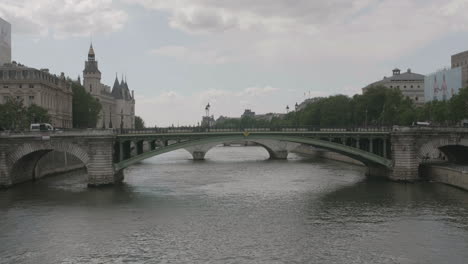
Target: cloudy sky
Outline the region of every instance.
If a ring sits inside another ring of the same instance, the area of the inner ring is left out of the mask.
[[[258,113],[285,112],[286,105],[292,106],[306,97],[359,93],[361,87],[389,75],[394,67],[425,74],[450,65],[450,55],[468,49],[468,0],[329,0],[325,1],[305,0],[0,0],[0,16],[12,24],[13,60],[37,68],[48,68],[54,73],[64,72],[75,79],[82,71],[91,39],[105,84],[111,85],[117,73],[126,75],[130,88],[135,90],[137,103],[136,111],[149,125],[196,124],[204,113],[204,106],[210,102],[214,116],[239,116],[246,107]]]

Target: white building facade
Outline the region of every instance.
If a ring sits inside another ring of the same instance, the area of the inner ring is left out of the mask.
[[[100,101],[102,108],[99,119],[96,126],[98,128],[125,128],[130,129],[135,127],[135,102],[133,90],[130,94],[127,82],[122,79],[119,83],[117,75],[112,90],[110,86],[101,83],[101,73],[98,67],[98,63],[95,59],[95,53],[92,45],[91,44],[88,54],[88,59],[85,63],[85,68],[83,71],[83,85],[86,91],[90,93],[94,97]]]
[[[11,25],[6,21],[1,18],[0,19],[0,66],[1,66],[6,63],[11,63]]]
[[[369,87],[376,86],[384,86],[388,88],[392,88],[400,90],[404,96],[412,100],[416,105],[420,105],[425,102],[424,81],[425,76],[421,74],[414,73],[409,69],[403,73],[397,68],[392,71],[392,77],[385,77],[381,80],[373,83],[363,88],[363,93],[366,92]]]
[[[54,127],[61,128],[72,128],[72,92],[71,83],[65,77],[64,72],[59,76],[49,73],[49,69],[35,69],[13,62],[7,63],[0,67],[0,104],[6,103],[10,100],[15,100],[20,101],[27,107],[34,104],[47,110],[51,118],[50,122]],[[36,120],[33,122],[43,122],[43,120]]]

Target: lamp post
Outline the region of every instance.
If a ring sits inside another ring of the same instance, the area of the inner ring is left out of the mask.
[[[286,107],[286,113],[289,113],[289,109],[290,109],[288,105]]]
[[[365,115],[365,128],[367,128],[368,124],[368,109],[366,106]]]
[[[123,133],[123,109],[121,109],[121,114],[120,129],[121,133]]]
[[[298,113],[298,108],[299,106],[297,102],[296,101],[295,108],[295,124],[297,129],[298,125],[298,115],[297,117]]]

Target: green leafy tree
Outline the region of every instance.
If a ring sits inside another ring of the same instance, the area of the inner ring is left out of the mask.
[[[28,121],[28,123],[50,123],[51,118],[50,117],[47,110],[34,104],[31,104],[26,110],[26,117]]]
[[[135,116],[135,129],[144,129],[145,127],[145,123],[143,119],[139,116]]]
[[[461,89],[460,89],[458,94],[454,96],[451,98],[449,106],[450,120],[455,123],[455,122],[459,122],[460,120],[468,118],[468,87],[465,88]]]
[[[95,128],[99,117],[102,107],[101,103],[85,90],[84,87],[77,83],[73,82],[72,83],[73,99],[72,103],[73,115],[73,127],[78,128]]]
[[[32,123],[41,122],[50,122],[50,117],[46,109],[33,104],[26,108],[23,104],[23,100],[19,99],[9,99],[5,104],[0,105],[0,113],[2,113],[0,116],[0,128],[7,130],[14,130],[18,131],[25,130],[29,129],[29,125]]]

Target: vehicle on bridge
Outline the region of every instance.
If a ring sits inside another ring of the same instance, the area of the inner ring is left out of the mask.
[[[30,131],[34,132],[45,131],[54,131],[55,129],[51,124],[45,123],[35,123],[30,125]]]

